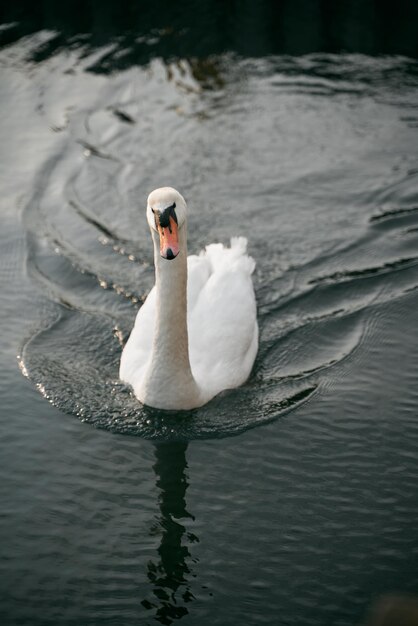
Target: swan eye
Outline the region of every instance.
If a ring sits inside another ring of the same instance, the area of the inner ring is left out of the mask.
[[[156,225],[162,228],[170,228],[170,218],[172,218],[177,225],[178,221],[175,211],[176,204],[174,203],[162,211],[154,211],[155,217]]]
[[[175,201],[171,206],[170,208],[169,206],[170,211],[170,215],[174,220],[177,225],[178,223],[178,219],[175,211],[176,205]]]

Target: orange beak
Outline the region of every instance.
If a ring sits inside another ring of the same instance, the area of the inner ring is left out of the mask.
[[[179,251],[178,231],[178,227],[176,221],[171,215],[169,218],[169,224],[167,227],[163,227],[157,222],[157,226],[160,239],[160,251],[161,257],[168,260],[172,260],[178,255]]]

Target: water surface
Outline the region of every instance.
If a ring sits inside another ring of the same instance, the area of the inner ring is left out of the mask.
[[[323,53],[242,57],[230,51],[204,56],[169,58],[163,55],[105,72],[109,51],[102,47],[48,47],[57,33],[39,29],[2,49],[0,58],[2,115],[1,230],[0,236],[2,409],[1,474],[2,515],[1,610],[6,624],[188,624],[311,624],[347,626],[358,622],[372,598],[389,591],[415,592],[417,584],[418,356],[416,337],[418,294],[417,65],[410,57]],[[119,356],[138,309],[153,284],[152,251],[144,210],[148,191],[163,184],[176,186],[190,205],[189,245],[191,253],[236,234],[248,236],[250,253],[256,261],[255,283],[260,325],[260,350],[251,379],[243,388],[225,394],[192,414],[173,416],[141,408],[117,376]]]

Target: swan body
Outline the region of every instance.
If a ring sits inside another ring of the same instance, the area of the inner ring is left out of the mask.
[[[131,385],[137,398],[144,404],[161,409],[189,409],[201,406],[223,390],[237,387],[244,383],[250,374],[258,348],[258,331],[255,296],[251,276],[255,266],[254,260],[246,254],[247,240],[242,237],[232,238],[230,248],[218,243],[209,245],[200,254],[187,257],[187,207],[183,198],[174,188],[166,187],[153,191],[148,198],[147,217],[153,239],[156,283],[137,315],[134,327],[122,353],[119,373],[121,380]]]

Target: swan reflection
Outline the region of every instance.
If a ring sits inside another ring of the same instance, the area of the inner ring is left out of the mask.
[[[169,625],[175,620],[181,618],[188,613],[187,604],[193,600],[190,581],[193,576],[191,568],[191,554],[189,548],[190,544],[198,541],[196,535],[187,531],[186,527],[180,521],[187,519],[195,519],[186,509],[186,501],[185,496],[188,485],[186,472],[187,466],[186,457],[187,443],[174,442],[155,445],[156,462],[153,467],[156,475],[156,484],[160,491],[159,498],[160,516],[158,520],[158,530],[161,534],[161,539],[158,551],[158,558],[149,562],[147,568],[147,575],[152,587],[152,592],[142,601],[142,605],[149,610],[153,610],[155,619],[162,624]]]

